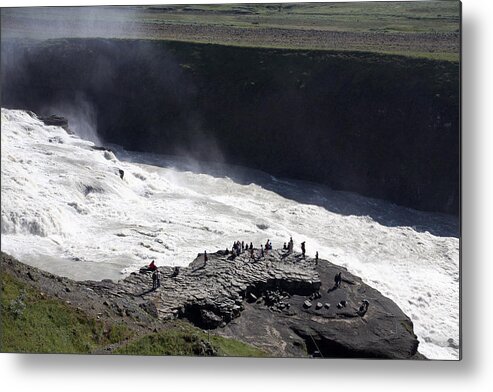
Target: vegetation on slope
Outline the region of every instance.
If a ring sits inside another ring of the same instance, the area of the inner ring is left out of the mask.
[[[156,333],[150,334],[117,349],[115,353],[121,354],[142,355],[197,355],[230,356],[255,357],[265,357],[266,353],[250,345],[231,339],[212,334],[210,335],[186,322],[177,320],[171,326]]]
[[[122,323],[105,323],[89,316],[79,309],[75,309],[69,304],[55,298],[50,298],[39,290],[2,271],[1,275],[1,320],[0,351],[15,353],[83,353],[102,352],[120,354],[147,355],[207,355],[230,356],[252,356],[259,357],[266,356],[265,352],[241,342],[211,334],[207,334],[187,322],[179,320],[164,324],[160,331],[141,336]]]
[[[129,336],[130,332],[126,327],[118,324],[107,326],[100,322],[88,317],[83,313],[56,299],[47,298],[44,294],[30,287],[7,274],[1,273],[1,331],[0,348],[4,352],[59,353],[88,353],[100,346],[117,342]]]

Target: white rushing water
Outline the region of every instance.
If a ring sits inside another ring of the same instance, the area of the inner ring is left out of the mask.
[[[201,252],[231,247],[234,240],[252,241],[257,247],[269,238],[275,247],[281,247],[292,235],[297,249],[302,241],[306,241],[308,255],[313,257],[318,249],[320,257],[345,267],[397,303],[412,320],[420,342],[419,350],[429,358],[457,359],[459,354],[459,255],[458,218],[446,215],[421,212],[350,193],[333,191],[320,185],[298,181],[276,179],[262,172],[226,165],[203,165],[174,158],[143,153],[131,153],[114,146],[112,152],[91,149],[94,144],[69,134],[59,127],[47,126],[24,112],[2,109],[1,150],[1,250],[37,267],[76,279],[117,279],[156,259],[156,265],[187,265]],[[123,181],[118,174],[119,168],[125,171]]]

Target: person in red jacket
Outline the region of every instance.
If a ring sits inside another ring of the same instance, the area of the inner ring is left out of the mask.
[[[149,271],[153,271],[157,270],[157,266],[155,265],[154,260],[149,264],[148,269]]]

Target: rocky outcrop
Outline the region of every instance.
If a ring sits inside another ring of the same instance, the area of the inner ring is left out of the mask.
[[[177,271],[170,267],[160,267],[161,286],[153,290],[151,273],[134,273],[117,283],[109,280],[76,282],[62,277],[58,277],[20,263],[2,254],[2,266],[18,277],[52,295],[65,300],[72,305],[93,313],[99,318],[119,319],[137,324],[143,328],[153,328],[166,320],[177,318],[185,318],[203,329],[213,329],[218,334],[239,339],[263,349],[275,356],[363,357],[370,358],[423,358],[417,351],[418,341],[413,332],[413,324],[394,302],[379,293],[343,268],[323,260],[303,259],[300,254],[274,250],[262,258],[252,259],[246,252],[235,258],[223,251],[208,255],[208,262],[201,254],[188,266]],[[337,289],[334,285],[334,276],[342,271],[342,284]],[[361,306],[368,301],[367,308]]]
[[[40,120],[46,125],[51,126],[58,126],[62,128],[70,134],[73,134],[69,127],[68,120],[61,116],[56,115],[38,116],[34,115],[36,114],[31,113],[31,115],[36,117]]]

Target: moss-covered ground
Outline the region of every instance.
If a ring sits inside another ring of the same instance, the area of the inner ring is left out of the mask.
[[[56,298],[49,298],[40,291],[2,271],[1,275],[1,320],[0,351],[15,353],[70,353],[87,354],[100,351],[107,347],[112,347],[110,352],[116,354],[149,355],[203,355],[264,357],[266,353],[242,342],[221,337],[211,333],[206,333],[185,321],[177,320],[164,324],[159,331],[140,336],[125,324],[119,323],[105,323],[87,315],[83,312]]]

